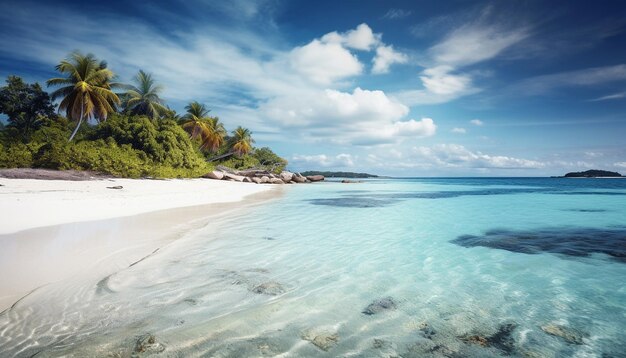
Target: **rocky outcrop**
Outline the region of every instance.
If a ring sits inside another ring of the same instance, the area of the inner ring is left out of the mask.
[[[262,294],[273,296],[275,296],[284,293],[285,291],[284,287],[279,283],[274,281],[268,281],[270,282],[266,282],[254,287],[252,290],[253,293]]]
[[[312,182],[323,181],[325,179],[323,175],[310,175],[312,176],[307,176],[306,179],[310,180]]]
[[[204,178],[216,180],[222,180],[261,184],[301,184],[322,181],[324,180],[324,176],[320,175],[315,175],[306,177],[299,173],[295,173],[284,171],[277,175],[264,170],[253,169],[238,171],[222,166],[217,166],[216,170],[209,172],[202,176]]]
[[[338,343],[339,339],[338,334],[329,332],[314,332],[310,331],[302,334],[301,337],[303,339],[310,342],[318,348],[324,351],[327,351]]]

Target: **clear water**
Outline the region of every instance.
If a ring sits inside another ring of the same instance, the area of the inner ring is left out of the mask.
[[[108,277],[55,284],[40,288],[0,316],[0,357],[26,357],[87,356],[234,357],[280,356],[285,357],[341,356],[346,357],[625,357],[626,345],[626,179],[409,179],[405,180],[375,180],[353,185],[334,183],[285,187],[284,197],[194,231],[142,261]],[[372,315],[362,313],[372,302],[390,297],[392,304],[374,306]],[[560,335],[547,334],[541,327],[560,327]]]

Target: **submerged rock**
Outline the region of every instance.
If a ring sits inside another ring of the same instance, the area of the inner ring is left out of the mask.
[[[554,324],[541,325],[541,329],[546,333],[561,338],[567,342],[573,344],[580,345],[584,344],[583,338],[588,336],[588,334],[566,326]]]
[[[397,306],[394,300],[390,297],[385,297],[387,298],[378,299],[369,304],[361,313],[368,315],[372,315],[386,310],[396,310]]]
[[[310,342],[318,348],[324,351],[327,351],[338,343],[339,339],[339,335],[335,333],[325,332],[321,332],[317,334],[309,332],[302,335],[301,338],[305,340]]]
[[[146,334],[138,338],[133,353],[133,357],[137,357],[143,354],[143,353],[148,354],[154,354],[163,352],[165,350],[165,346],[157,341],[155,336],[151,334]]]
[[[436,334],[435,330],[431,327],[425,322],[423,322],[419,324],[419,329],[422,333],[425,338],[430,339]]]
[[[478,345],[482,347],[492,347],[511,355],[515,349],[515,342],[512,336],[513,331],[516,329],[517,325],[513,323],[507,323],[499,326],[498,331],[494,334],[490,336],[472,335],[471,336],[459,337],[464,343]]]
[[[118,186],[105,187],[108,189],[123,189],[123,186],[120,185]]]
[[[274,281],[269,281],[256,286],[251,291],[258,294],[262,294],[274,296],[284,293],[285,291],[284,287],[279,283]]]

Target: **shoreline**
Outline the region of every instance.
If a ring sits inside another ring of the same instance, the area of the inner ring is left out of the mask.
[[[7,233],[3,225],[0,238],[3,248],[0,252],[0,272],[11,273],[0,276],[0,312],[4,311],[32,292],[45,285],[70,279],[77,280],[85,277],[106,276],[140,261],[170,243],[220,218],[244,212],[262,203],[280,197],[281,191],[275,187],[199,179],[214,189],[213,194],[221,193],[208,202],[198,205],[190,205],[151,210],[134,214],[119,215],[92,220],[80,220],[41,226],[34,214],[18,211],[31,204],[13,210],[7,209],[7,200],[3,200],[1,205],[9,217],[3,217],[3,223],[19,215],[31,217],[31,228]],[[84,199],[95,205],[107,199],[91,197],[83,192]],[[44,194],[37,192],[26,201],[31,201]],[[96,185],[104,187],[112,184],[99,180]],[[68,208],[56,207],[57,211],[66,212]],[[241,186],[257,190],[241,190]],[[57,204],[62,202],[57,193]],[[54,210],[48,204],[42,207]],[[41,184],[49,181],[36,180]],[[101,210],[99,214],[110,214]],[[210,183],[220,183],[216,187]],[[133,200],[140,199],[134,196]]]
[[[216,203],[237,202],[252,194],[272,190],[273,186],[202,179],[172,179],[164,180],[142,179],[123,179],[115,178],[78,181],[64,180],[12,179],[0,178],[0,212],[11,214],[0,216],[0,235],[16,233],[33,228],[87,221],[101,220],[178,208]]]

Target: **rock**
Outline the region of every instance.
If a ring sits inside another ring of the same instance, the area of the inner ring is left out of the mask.
[[[123,186],[119,185],[121,186],[116,186],[106,187],[109,189],[123,189]]]
[[[421,322],[418,327],[420,331],[421,331],[425,338],[430,339],[436,334],[435,330],[431,327],[425,322]]]
[[[545,333],[562,338],[564,340],[569,343],[573,344],[580,345],[584,344],[583,338],[588,336],[588,334],[566,326],[554,324],[548,324],[540,327]]]
[[[263,176],[259,179],[261,179],[261,183],[270,183],[270,178],[267,176]]]
[[[474,335],[463,337],[459,337],[464,343],[478,345],[482,347],[492,347],[500,350],[504,352],[508,355],[511,355],[515,350],[515,342],[512,336],[513,331],[516,329],[517,325],[513,323],[500,324],[497,333],[487,337],[479,335]]]
[[[247,183],[251,183],[252,182],[251,178],[246,176],[247,177],[244,177],[242,181]]]
[[[293,178],[292,176],[292,181],[296,182],[297,183],[304,183],[306,182],[306,178],[299,173],[294,173]]]
[[[280,179],[284,181],[286,183],[292,180],[293,176],[293,173],[286,171],[284,171],[280,173]]]
[[[270,181],[271,184],[286,184],[283,181],[283,180],[276,178],[271,178]]]
[[[324,351],[327,351],[338,343],[339,338],[338,334],[326,332],[322,332],[316,335],[309,333],[302,335],[302,339],[307,340],[320,349]]]
[[[257,177],[253,177],[251,178],[252,182],[253,182],[257,184],[261,184],[262,183],[262,179]]]
[[[310,180],[312,182],[323,181],[325,179],[323,175],[310,175],[312,176],[307,176],[306,179]]]
[[[237,181],[239,182],[243,182],[246,177],[234,174],[226,173],[225,171],[224,176],[224,178],[231,180]]]
[[[224,172],[216,170],[214,170],[202,176],[204,178],[219,180],[222,180],[224,177]]]
[[[394,310],[398,307],[391,297],[388,297],[380,299],[374,301],[365,308],[362,313],[367,315],[371,315],[387,310]]]
[[[285,292],[285,290],[281,284],[277,282],[273,281],[269,281],[256,286],[252,289],[252,292],[259,294],[263,294],[267,295],[274,296],[281,294]]]
[[[165,346],[158,342],[157,341],[155,336],[151,334],[145,334],[138,339],[135,345],[134,352],[133,356],[137,356],[137,354],[141,353],[145,353],[149,355],[163,352],[165,350]]]
[[[340,182],[342,183],[362,183],[362,181],[357,181],[345,179]]]

